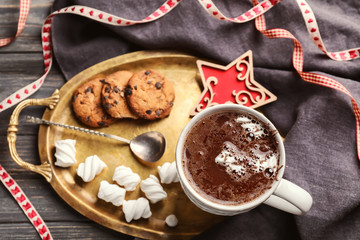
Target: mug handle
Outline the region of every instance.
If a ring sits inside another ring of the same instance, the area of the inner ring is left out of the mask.
[[[275,191],[264,203],[265,204],[286,212],[291,213],[297,215],[302,215],[309,211],[312,205],[313,200],[310,194],[306,191],[297,185],[287,180],[281,179],[280,183]]]

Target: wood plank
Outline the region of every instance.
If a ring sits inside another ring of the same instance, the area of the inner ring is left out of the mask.
[[[41,51],[41,27],[43,23],[46,18],[50,13],[50,8],[54,0],[31,0],[31,6],[27,21],[24,30],[20,36],[11,44],[0,49],[0,53],[3,52],[30,52]],[[0,3],[0,38],[9,37],[14,36],[16,32],[18,16],[19,11],[18,6],[19,1],[3,0]]]
[[[101,239],[108,240],[112,239],[123,240],[127,240],[134,239],[134,237],[129,236],[107,229],[105,229],[99,225],[95,223],[76,223],[76,225],[72,222],[65,222],[57,223],[47,222],[47,226],[48,226],[54,239],[67,239],[65,240],[74,239]],[[40,239],[38,234],[30,223],[19,223],[15,224],[0,224],[1,239]]]
[[[52,188],[50,184],[44,179],[16,179],[16,181],[30,200],[39,213],[46,222],[60,222],[67,221],[92,222],[73,209],[65,202],[61,198]],[[0,224],[9,223],[9,222],[16,223],[28,222],[28,220],[8,191],[4,187],[4,191],[0,191],[0,199],[2,199],[0,206]]]
[[[0,53],[0,100],[4,99],[16,90],[20,89],[25,86],[31,83],[43,75],[44,71],[43,66],[42,53],[28,53],[24,54],[16,53]],[[57,89],[59,89],[67,82],[57,69],[55,64],[46,79],[42,87],[33,95],[29,98],[40,98],[49,97]],[[0,114],[0,136],[6,136],[7,125],[14,107],[13,107]],[[30,114],[39,117],[41,117],[46,107],[29,107],[22,112],[21,117],[26,114]],[[38,134],[33,125],[28,123],[22,124],[19,127],[19,134]],[[4,139],[5,143],[6,139]]]
[[[26,170],[22,168],[13,161],[9,153],[8,146],[5,136],[1,136],[1,143],[3,139],[5,144],[0,144],[0,152],[1,154],[0,163],[6,170],[15,180],[30,179],[39,179],[42,177],[35,173]],[[17,139],[16,145],[17,147],[17,151],[22,160],[29,163],[37,165],[40,164],[39,156],[38,154],[37,135],[20,135]]]
[[[54,239],[134,239],[133,237],[122,234],[103,227],[84,217],[62,200],[42,176],[28,171],[18,166],[10,157],[6,138],[8,122],[14,107],[0,113],[0,164],[6,169],[22,188],[31,201],[50,228]],[[10,45],[0,49],[0,99],[4,98],[14,91],[34,81],[44,73],[41,40],[41,25],[50,11],[50,7],[54,0],[32,0],[30,12],[26,26],[22,34]],[[4,186],[0,186],[0,227],[1,239],[40,239],[35,230],[10,194]],[[17,143],[17,151],[24,161],[35,164],[39,164],[38,147],[38,126],[20,122]],[[18,15],[18,1],[8,0],[2,0],[0,4],[0,37],[7,37],[15,34]],[[60,88],[66,81],[58,70],[55,64],[42,87],[32,98],[41,98],[50,96],[56,88]],[[45,107],[32,107],[24,110],[22,115],[29,114],[41,117]]]

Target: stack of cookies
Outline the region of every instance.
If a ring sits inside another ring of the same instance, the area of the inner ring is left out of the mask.
[[[102,127],[111,125],[118,119],[129,118],[136,119],[141,118],[151,120],[163,118],[169,115],[171,111],[175,97],[175,93],[174,88],[171,82],[158,72],[153,70],[143,70],[133,74],[128,71],[117,71],[103,78],[95,78],[88,81],[75,90],[72,101],[74,113],[81,122],[92,127]]]

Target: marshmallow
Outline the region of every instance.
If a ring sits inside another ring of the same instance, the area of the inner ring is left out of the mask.
[[[126,189],[126,191],[134,191],[141,180],[138,174],[132,172],[131,168],[123,166],[120,166],[116,168],[114,172],[113,179],[115,181]]]
[[[76,140],[70,139],[67,139],[63,140],[59,140],[55,142],[56,151],[55,154],[56,162],[54,163],[56,166],[63,167],[69,167],[75,164],[77,161],[75,157],[76,153],[76,147],[75,149]]]
[[[166,223],[169,227],[173,227],[177,226],[178,222],[178,221],[177,217],[173,214],[170,214],[172,215],[167,216],[165,220]]]
[[[162,166],[158,166],[158,170],[161,181],[161,183],[169,184],[173,182],[179,182],[179,179],[177,173],[176,164],[175,162],[169,163],[170,162],[165,162]]]
[[[124,188],[122,188],[115,184],[111,184],[106,181],[101,181],[99,190],[98,194],[98,198],[99,198],[106,201],[106,202],[110,202],[114,205],[117,206],[121,206],[123,203],[125,197],[126,191]]]
[[[95,177],[97,175],[106,167],[106,164],[96,155],[95,155],[87,158],[86,157],[85,163],[80,163],[77,169],[77,175],[82,178],[84,182],[88,182],[92,181]]]
[[[161,200],[167,197],[167,193],[164,191],[162,186],[161,186],[157,177],[153,175],[150,175],[148,178],[142,181],[141,180],[140,186],[141,190],[145,193],[146,197],[149,199],[152,204],[156,203]]]
[[[141,197],[136,200],[134,200],[124,201],[123,206],[123,211],[125,215],[125,218],[128,223],[132,221],[133,220],[137,220],[141,218],[149,218],[152,214],[151,210],[150,212],[150,208],[149,201],[145,198]]]

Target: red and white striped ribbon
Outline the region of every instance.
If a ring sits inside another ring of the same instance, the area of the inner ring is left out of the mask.
[[[51,68],[52,64],[51,45],[51,39],[50,32],[52,19],[55,15],[68,13],[80,15],[94,20],[100,22],[117,26],[128,26],[157,20],[169,12],[181,2],[181,0],[168,0],[155,11],[147,17],[139,21],[125,19],[93,8],[77,5],[64,8],[54,12],[47,17],[42,28],[42,40],[45,71],[44,75],[30,84],[15,92],[0,102],[0,112],[5,110],[33,94],[41,87]],[[312,10],[305,0],[297,0],[300,9],[306,24],[309,34],[319,49],[332,59],[339,61],[350,60],[360,57],[360,48],[355,48],[337,52],[328,52],[322,40],[315,16]],[[207,12],[214,17],[220,20],[230,21],[236,23],[242,23],[250,21],[262,15],[282,0],[266,0],[256,4],[254,7],[237,17],[231,18],[225,16],[216,6],[211,0],[199,0],[200,3]],[[18,36],[24,27],[30,6],[30,0],[21,0],[18,29],[16,36]],[[6,45],[16,38],[12,38],[0,39],[1,46]]]
[[[330,58],[334,60],[340,61],[349,60],[355,59],[360,57],[360,48],[354,48],[342,51],[334,52],[328,52],[323,42],[317,22],[314,14],[309,4],[304,0],[296,0],[306,24],[307,29],[310,36],[318,48],[322,51]]]
[[[238,23],[243,23],[255,19],[256,28],[262,33],[269,38],[287,38],[293,40],[294,46],[292,62],[294,67],[299,74],[305,81],[338,90],[350,96],[356,121],[356,134],[358,157],[360,161],[360,111],[356,102],[349,92],[342,84],[331,78],[323,75],[303,71],[303,51],[300,43],[289,31],[282,29],[266,29],[265,18],[263,14],[282,0],[265,0],[259,3],[257,0],[253,0],[254,7],[235,18],[230,18],[223,15],[211,0],[199,0],[199,2],[210,15],[218,19]],[[145,18],[138,21],[125,19],[90,7],[75,5],[61,9],[50,14],[46,19],[42,27],[42,41],[45,71],[44,75],[30,84],[15,92],[0,102],[0,112],[5,110],[16,104],[36,92],[42,85],[52,66],[51,41],[50,33],[52,18],[58,14],[76,14],[100,22],[117,26],[127,26],[154,21],[160,18],[169,12],[179,4],[182,0],[168,0],[151,14]],[[360,57],[360,48],[356,48],[335,52],[328,52],[322,40],[317,22],[314,14],[311,8],[305,0],[296,0],[305,22],[309,34],[319,49],[332,59],[338,61],[351,60]],[[0,179],[12,194],[36,228],[43,239],[52,239],[45,224],[19,187],[0,165]],[[0,47],[9,44],[21,33],[24,28],[30,7],[30,0],[20,0],[20,7],[18,28],[15,37],[0,39]]]
[[[12,42],[15,38],[19,36],[23,30],[27,19],[30,8],[31,1],[29,0],[20,0],[19,11],[18,23],[17,30],[15,36],[7,38],[0,39],[0,47],[7,45]]]
[[[7,109],[28,97],[37,91],[42,85],[50,70],[52,65],[51,42],[51,23],[54,16],[60,14],[76,14],[103,23],[118,26],[129,26],[131,25],[145,23],[157,20],[169,12],[181,2],[181,0],[168,0],[150,15],[141,20],[131,20],[123,18],[89,7],[78,5],[71,6],[55,11],[48,16],[45,21],[42,28],[42,41],[45,70],[44,75],[30,84],[15,92],[0,102],[0,112]],[[247,22],[268,11],[273,5],[280,1],[269,0],[265,0],[240,16],[235,18],[228,18],[223,15],[211,1],[204,0],[201,3],[204,8],[211,13],[211,15],[217,18],[234,22],[239,23]]]
[[[39,214],[33,206],[30,201],[20,187],[6,171],[0,164],[0,180],[9,191],[17,202],[29,220],[33,225],[43,240],[49,240],[53,239],[51,234],[47,226]]]
[[[360,161],[360,111],[359,107],[349,91],[339,82],[329,77],[320,74],[307,72],[303,72],[303,50],[300,42],[288,31],[284,29],[266,29],[266,24],[264,15],[260,15],[255,21],[256,28],[262,33],[269,38],[285,38],[292,39],[294,44],[293,55],[293,65],[296,70],[302,78],[304,80],[311,83],[327,87],[338,90],[346,94],[350,97],[356,122],[356,132],[357,152],[358,158]],[[332,53],[327,52],[323,44],[319,33],[315,33],[319,31],[314,31],[311,29],[319,29],[314,26],[307,26],[314,35],[310,34],[313,38],[318,38],[314,41],[321,41],[321,46],[318,47],[325,52],[328,56],[332,56],[332,58],[337,58],[333,60],[350,60],[359,57],[357,53],[356,57],[353,53],[354,49],[348,50]],[[311,8],[306,4],[304,0],[297,0],[299,6],[303,6],[301,9],[304,15],[308,14],[312,12]],[[305,9],[304,6],[308,6]],[[311,17],[315,17],[312,14]],[[305,21],[307,19],[304,17]]]
[[[275,29],[266,29],[265,16],[262,14],[255,17],[255,26],[259,31],[269,38],[285,38],[292,39],[294,44],[293,57],[292,61],[295,69],[303,79],[308,82],[338,90],[348,95],[351,99],[353,110],[355,115],[356,125],[356,132],[357,152],[358,158],[360,161],[360,110],[355,100],[347,89],[342,84],[331,78],[320,74],[305,72],[303,70],[303,52],[301,44],[290,32],[284,29],[277,28]],[[317,24],[315,16],[311,8],[305,0],[296,0],[304,19],[308,32],[318,48],[333,60],[342,61],[359,58],[360,52],[360,48],[356,48],[335,52],[328,52],[325,47],[320,34],[319,28]],[[211,0],[207,0],[205,1],[200,1],[209,14],[219,19],[234,22],[241,22],[231,18],[227,18],[220,12],[218,10]],[[240,16],[247,16],[250,20],[254,14],[254,8],[258,7],[260,3],[256,0],[252,0],[255,7]],[[274,5],[280,1],[272,0],[265,4],[270,4]],[[214,10],[217,13],[214,15]],[[260,5],[265,3],[263,1]]]
[[[301,44],[290,32],[284,29],[277,28],[275,29],[266,29],[265,16],[262,14],[255,17],[255,24],[257,29],[262,33],[269,38],[285,38],[292,39],[294,44],[293,57],[292,61],[295,69],[303,79],[308,82],[338,90],[348,95],[351,99],[353,110],[355,115],[356,125],[356,135],[358,160],[360,160],[360,110],[355,100],[347,89],[342,84],[331,78],[320,74],[305,72],[303,70],[303,52]],[[333,60],[342,61],[359,58],[360,54],[360,48],[356,48],[335,52],[328,52],[325,47],[320,34],[319,28],[317,24],[315,16],[311,8],[305,0],[296,0],[302,14],[309,34],[317,46],[322,51]],[[227,18],[220,12],[218,10],[211,0],[207,0],[205,1],[200,1],[209,14],[219,19],[234,22],[242,22],[235,18]],[[253,19],[254,13],[254,9],[265,2],[260,3],[256,0],[253,0],[254,7],[245,13],[241,15],[243,21],[244,16]],[[281,1],[273,0],[265,4],[269,4],[274,5]],[[214,15],[214,10],[217,13]]]
[[[42,27],[42,42],[45,72],[41,77],[30,84],[18,90],[0,102],[0,113],[30,96],[38,90],[43,84],[45,79],[50,71],[53,60],[51,50],[51,24],[54,16],[60,14],[74,14],[89,18],[102,23],[118,26],[128,26],[136,24],[151,22],[160,18],[169,12],[182,1],[180,0],[168,0],[151,14],[142,20],[131,20],[123,18],[89,7],[77,5],[63,8],[52,13],[47,17]],[[21,11],[22,12],[28,9],[20,5]],[[22,0],[26,5],[30,5],[30,1]]]
[[[265,0],[260,3],[257,4],[250,9],[244,13],[236,17],[231,18],[224,15],[216,6],[211,0],[199,0],[200,3],[207,12],[214,17],[220,20],[224,20],[236,23],[244,23],[250,21],[263,14],[269,10],[276,4],[283,0]]]

